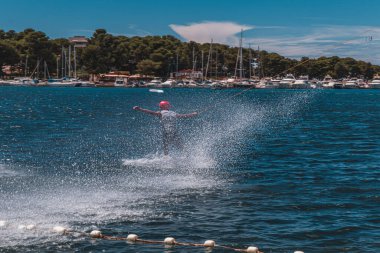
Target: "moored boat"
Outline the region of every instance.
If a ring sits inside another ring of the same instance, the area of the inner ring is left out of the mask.
[[[154,79],[144,85],[147,87],[161,87],[162,82],[160,81],[162,80],[160,80],[156,78],[157,79]]]
[[[334,88],[335,81],[330,75],[326,75],[322,81],[321,83],[321,87],[325,89],[330,89]]]
[[[167,81],[161,83],[161,87],[169,87],[167,88],[174,87],[176,85],[176,81],[172,79],[170,79],[166,80]]]
[[[52,87],[77,87],[81,86],[81,81],[77,80],[79,79],[71,78],[62,78],[60,79],[48,79],[46,83],[47,86]]]
[[[354,89],[359,87],[358,79],[356,78],[352,78],[348,80],[347,79],[343,86],[343,88],[348,89]]]
[[[4,82],[6,83],[6,84],[14,86],[33,86],[38,84],[38,80],[33,79],[28,77],[16,77],[18,78],[14,78],[14,80]]]
[[[308,76],[300,76],[299,78],[295,80],[291,87],[295,89],[310,89],[311,87]]]
[[[336,89],[342,89],[344,85],[342,81],[337,80],[337,82],[336,80],[333,84],[333,88]]]
[[[287,89],[292,88],[293,85],[296,80],[294,76],[292,74],[288,74],[282,79],[281,80],[278,85],[278,88]]]
[[[379,75],[375,75],[373,79],[373,80],[368,83],[369,87],[375,89],[380,89],[380,77]]]
[[[116,78],[114,84],[115,87],[126,87],[127,83],[127,80],[124,78]]]

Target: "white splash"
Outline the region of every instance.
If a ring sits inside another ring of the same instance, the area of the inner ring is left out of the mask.
[[[149,92],[160,93],[164,93],[164,91],[159,89],[149,89]]]
[[[10,169],[8,166],[0,164],[0,178],[3,177],[12,177],[20,175],[20,173]]]
[[[203,153],[197,151],[191,152],[187,149],[180,153],[176,153],[172,155],[167,155],[167,156],[160,154],[148,155],[142,158],[130,159],[123,159],[123,164],[127,166],[132,166],[150,168],[163,169],[167,168],[168,169],[188,169],[192,168],[196,169],[203,168],[209,168],[214,166],[215,162],[209,157]]]
[[[163,204],[168,203],[175,205],[183,201],[181,193],[190,190],[196,194],[200,194],[209,189],[225,189],[228,182],[218,175],[219,170],[230,159],[238,158],[241,153],[238,143],[243,141],[247,138],[254,138],[254,134],[271,130],[277,122],[291,120],[296,112],[308,101],[308,95],[301,94],[290,97],[285,97],[269,108],[264,105],[240,103],[225,109],[227,116],[216,121],[207,121],[206,117],[202,128],[197,130],[187,142],[185,149],[182,155],[163,156],[156,154],[134,159],[130,158],[123,160],[124,167],[100,171],[98,177],[89,176],[82,179],[79,183],[72,179],[72,175],[47,175],[43,177],[28,175],[20,179],[19,189],[9,193],[0,191],[2,199],[0,207],[0,219],[12,225],[0,229],[0,245],[8,247],[30,245],[53,241],[70,240],[50,232],[54,226],[70,227],[81,231],[97,229],[96,227],[110,222],[137,221],[162,215],[157,208],[157,201]],[[43,233],[32,233],[34,230],[26,230],[21,234],[17,226],[26,226],[31,223]],[[0,166],[0,178],[10,174],[15,173],[4,166]],[[93,171],[102,170],[94,165]],[[173,199],[173,193],[180,193]]]

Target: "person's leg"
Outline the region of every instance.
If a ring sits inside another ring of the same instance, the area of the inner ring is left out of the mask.
[[[178,151],[182,152],[184,147],[182,139],[178,133],[175,133],[173,140],[173,143]]]
[[[168,134],[164,132],[163,135],[163,147],[164,155],[168,155],[169,153],[169,138]]]

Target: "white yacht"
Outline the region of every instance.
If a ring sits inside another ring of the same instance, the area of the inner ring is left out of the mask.
[[[78,86],[83,87],[95,87],[95,83],[93,82],[80,80],[80,85]]]
[[[37,85],[38,82],[39,81],[28,77],[16,77],[18,78],[14,78],[14,80],[5,82],[10,85],[19,86],[30,86]]]
[[[373,80],[370,82],[369,83],[369,87],[375,89],[380,89],[380,77],[379,75],[375,75]]]
[[[292,88],[299,89],[310,89],[311,87],[311,85],[309,81],[309,77],[307,76],[300,76],[299,78],[295,80],[292,86]]]
[[[359,86],[359,80],[356,78],[352,78],[348,80],[347,79],[343,86],[343,88],[350,89],[358,88]]]
[[[269,88],[271,87],[267,86],[271,84],[269,83],[271,79],[269,78],[262,78],[256,85],[255,83],[255,87],[259,89],[264,89]]]
[[[121,77],[117,78],[116,77],[114,84],[115,87],[125,87],[127,84],[127,80],[124,78],[119,78]]]
[[[171,87],[175,86],[176,82],[176,81],[172,79],[169,79],[164,82],[160,84],[162,85],[160,86],[165,87]]]
[[[318,89],[322,88],[322,82],[314,78],[315,79],[309,80],[310,85],[312,89]]]
[[[288,74],[279,82],[279,86],[277,87],[285,89],[292,88],[293,85],[296,80],[294,76],[292,74]]]
[[[154,79],[144,85],[147,87],[161,87],[162,82],[160,82],[162,81],[158,79]]]
[[[223,84],[221,82],[215,81],[206,85],[208,85],[208,86],[215,89],[220,88],[224,87],[223,86]]]
[[[322,88],[326,89],[330,89],[334,88],[335,81],[330,75],[326,75],[322,81],[321,83]]]
[[[187,87],[191,87],[195,88],[193,87],[197,87],[199,86],[198,83],[193,80],[183,80],[184,86]]]
[[[281,79],[277,78],[273,78],[269,80],[266,80],[265,83],[265,88],[279,88],[279,84],[281,81]]]
[[[339,80],[335,81],[334,80],[333,87],[335,89],[342,89],[344,86],[343,82]]]

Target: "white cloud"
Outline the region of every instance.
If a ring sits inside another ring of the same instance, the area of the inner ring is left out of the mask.
[[[212,38],[215,43],[231,44],[236,44],[238,40],[237,33],[240,33],[241,30],[249,30],[253,28],[253,26],[245,25],[238,24],[233,22],[215,22],[205,21],[205,22],[189,24],[190,25],[179,25],[171,24],[170,27],[172,29],[183,38],[188,41],[195,41],[201,43],[210,42]]]
[[[380,41],[375,38],[380,38],[380,27],[358,26],[320,26],[316,27],[312,27],[302,34],[298,36],[279,35],[253,38],[246,38],[245,43],[251,42],[270,52],[275,52],[287,57],[294,58],[299,58],[303,56],[312,57],[331,56],[336,55],[340,57],[351,57],[362,60],[369,61],[379,64],[380,62],[380,51],[374,49],[377,49]],[[372,40],[368,40],[368,36],[372,36]]]
[[[254,29],[257,31],[249,34],[258,34],[253,37],[247,37],[244,33],[243,45],[252,44],[270,52],[275,52],[290,58],[299,58],[303,56],[311,57],[315,58],[323,56],[331,56],[336,55],[340,57],[353,57],[353,58],[371,62],[376,64],[380,64],[380,52],[379,48],[380,42],[380,27],[364,26],[342,26],[332,25],[305,27],[261,26],[242,25],[232,22],[213,22],[209,21],[184,25],[169,25],[172,29],[187,41],[191,40],[201,43],[210,42],[211,38],[216,42],[226,44],[237,47],[241,29],[246,30]],[[259,35],[262,30],[272,30],[265,35]],[[369,36],[372,36],[372,41],[365,38]]]
[[[146,30],[144,30],[138,27],[137,25],[133,24],[128,24],[127,26],[128,28],[132,33],[127,34],[130,36],[132,35],[133,36],[145,36],[152,35],[152,33]]]

